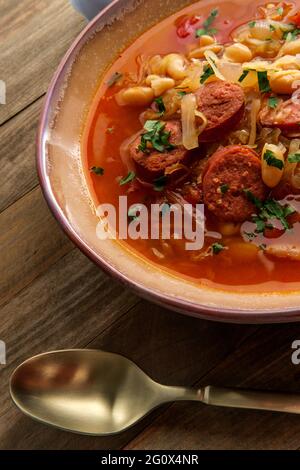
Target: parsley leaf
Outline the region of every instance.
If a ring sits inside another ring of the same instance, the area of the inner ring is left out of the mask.
[[[290,31],[285,31],[283,34],[283,39],[284,39],[289,42],[292,41],[296,40],[299,34],[300,34],[300,29],[298,28],[296,28]]]
[[[135,172],[131,171],[127,174],[128,175],[124,177],[120,180],[119,185],[122,186],[127,184],[133,180],[134,180],[136,176]]]
[[[166,108],[162,97],[159,97],[154,100],[156,104],[158,110],[160,114],[160,116],[163,116],[166,111]]]
[[[218,254],[226,248],[222,245],[223,244],[215,242],[217,243],[215,243],[211,245],[212,253],[214,254]]]
[[[277,7],[277,11],[279,15],[283,15],[284,9],[283,11],[283,7],[279,7],[278,9]]]
[[[130,206],[128,210],[128,219],[129,217],[132,221],[136,221],[139,220],[139,215],[136,214],[139,213],[140,213],[143,207],[143,204],[138,203]]]
[[[222,194],[225,194],[229,189],[229,184],[223,184],[220,186],[220,190]]]
[[[264,153],[263,158],[265,162],[266,160],[267,165],[270,166],[277,168],[280,170],[282,170],[284,166],[284,162],[276,157],[276,155],[270,150],[266,150]]]
[[[177,93],[180,97],[183,97],[188,94],[187,93],[186,91],[180,91]]]
[[[246,78],[249,73],[249,70],[244,70],[242,74],[238,80],[240,83]]]
[[[289,163],[300,163],[300,153],[297,153],[293,154],[289,154],[287,159]]]
[[[209,65],[205,65],[203,73],[200,78],[200,82],[201,84],[205,83],[206,80],[210,77],[214,75],[214,72],[211,66]]]
[[[92,166],[94,167],[90,168],[90,172],[94,173],[94,174],[102,176],[103,174],[104,176],[104,169],[102,167]]]
[[[218,9],[213,9],[207,19],[203,22],[202,28],[196,30],[196,37],[200,37],[204,35],[209,35],[215,34],[217,33],[217,29],[213,28],[211,28],[211,26],[218,15]]]
[[[118,72],[115,72],[110,78],[107,82],[107,86],[110,87],[114,86],[123,76],[124,75]]]
[[[271,91],[271,89],[267,73],[267,71],[257,71],[257,75],[258,79],[259,89],[262,93],[266,93]]]
[[[154,186],[154,190],[158,192],[159,192],[163,191],[167,182],[167,178],[166,176],[162,176],[154,180],[153,184]]]
[[[279,100],[277,97],[273,96],[268,99],[268,105],[271,109],[275,109],[278,106]]]
[[[163,203],[161,207],[161,212],[162,216],[163,216],[168,213],[170,212],[170,204],[166,203]]]
[[[169,140],[171,136],[171,132],[167,132],[163,129],[165,129],[166,123],[161,121],[153,120],[149,120],[144,124],[144,128],[146,131],[141,137],[141,143],[138,147],[138,150],[144,153],[150,153],[149,147],[159,152],[163,153],[166,151],[170,151],[176,148]]]
[[[292,206],[288,205],[282,205],[278,202],[272,199],[269,199],[263,202],[254,196],[252,192],[248,190],[244,190],[247,197],[259,210],[258,214],[252,216],[252,221],[256,224],[256,228],[255,233],[263,233],[266,228],[273,228],[273,226],[270,222],[270,220],[275,219],[279,221],[282,225],[282,227],[286,230],[290,229],[290,226],[287,220],[287,217],[295,212],[295,210]]]
[[[255,196],[250,190],[246,189],[245,188],[244,192],[250,202],[251,202],[259,209],[261,209],[263,204],[262,201]]]
[[[248,23],[248,24],[250,28],[254,28],[256,24],[256,21],[252,21]]]

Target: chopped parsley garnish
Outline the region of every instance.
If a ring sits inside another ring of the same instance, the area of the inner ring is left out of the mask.
[[[282,205],[278,202],[272,199],[269,199],[263,202],[254,196],[252,192],[248,190],[244,190],[247,197],[259,210],[258,214],[252,216],[252,221],[256,224],[256,228],[255,233],[263,233],[266,228],[274,228],[270,221],[275,219],[279,221],[282,225],[282,227],[286,230],[290,229],[290,226],[287,220],[287,217],[295,212],[295,210],[292,206],[288,205]]]
[[[138,218],[140,217],[136,214],[141,211],[141,204],[135,204],[131,206],[128,211],[128,219],[129,217],[132,221],[140,219]]]
[[[256,24],[256,21],[252,21],[248,23],[248,24],[250,28],[254,28]]]
[[[293,154],[289,154],[287,159],[289,163],[300,163],[300,153],[297,153]]]
[[[277,97],[273,96],[268,99],[268,105],[271,109],[275,109],[278,106],[279,100]]]
[[[144,124],[144,128],[146,131],[141,137],[141,142],[139,146],[138,145],[138,150],[144,153],[150,153],[149,147],[159,152],[170,151],[176,148],[169,140],[171,136],[171,132],[166,132],[165,129],[166,123],[161,121],[153,120],[149,120]]]
[[[104,176],[104,169],[102,167],[92,166],[94,167],[90,168],[90,172],[94,173],[94,174],[102,176],[103,174]]]
[[[179,91],[178,94],[180,97],[183,97],[188,94],[187,93],[186,91]]]
[[[154,180],[153,184],[154,188],[155,191],[160,192],[164,190],[167,182],[167,178],[166,176],[162,176]]]
[[[280,170],[282,170],[284,166],[284,162],[276,157],[276,155],[270,150],[266,150],[264,153],[263,158],[265,162],[266,160],[267,165],[270,166],[277,168]]]
[[[118,72],[115,72],[110,78],[107,82],[107,86],[110,87],[114,86],[123,76],[124,75]]]
[[[257,236],[252,232],[244,232],[244,235],[249,239],[247,240],[251,240]]]
[[[161,208],[161,212],[162,216],[163,216],[168,213],[170,212],[170,205],[171,204],[166,203],[162,204]]]
[[[275,30],[276,32],[276,29],[271,23],[269,26],[270,31],[274,32]]]
[[[220,186],[220,190],[222,194],[225,194],[229,189],[229,184],[223,184]]]
[[[240,83],[246,78],[249,73],[249,70],[244,70],[242,74],[238,80]]]
[[[136,176],[135,172],[131,171],[127,174],[128,175],[124,177],[120,180],[119,185],[121,186],[125,185],[134,180]]]
[[[203,22],[202,28],[196,30],[196,37],[200,37],[204,35],[212,35],[217,33],[217,29],[213,28],[211,28],[211,26],[218,15],[218,9],[213,9],[207,19]]]
[[[245,189],[244,192],[250,202],[252,202],[256,207],[260,209],[261,208],[263,203],[250,191],[247,189]]]
[[[217,242],[211,245],[212,253],[214,254],[218,254],[225,249],[224,245],[223,245],[220,243]]]
[[[258,79],[259,89],[261,93],[266,93],[271,91],[271,89],[267,73],[267,71],[257,71],[257,75]]]
[[[163,116],[166,110],[166,108],[162,97],[159,97],[154,100],[156,104],[158,111],[160,114],[160,116]]]
[[[290,31],[285,31],[283,34],[283,39],[285,39],[287,41],[292,41],[296,40],[299,34],[300,34],[300,29],[298,28],[296,28]]]
[[[201,84],[205,83],[206,80],[210,77],[214,75],[214,72],[211,66],[209,65],[205,65],[203,73],[200,78],[200,82]]]
[[[283,15],[284,9],[283,11],[283,7],[279,7],[278,6],[277,11],[279,15]]]

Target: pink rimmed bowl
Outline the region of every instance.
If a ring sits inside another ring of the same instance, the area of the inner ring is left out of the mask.
[[[104,270],[143,297],[161,305],[182,313],[213,320],[242,323],[272,323],[296,321],[300,320],[300,292],[261,294],[230,292],[200,286],[174,276],[137,256],[115,241],[111,240],[101,241],[96,236],[97,217],[85,183],[81,167],[80,138],[85,117],[103,74],[124,47],[146,30],[168,16],[193,3],[189,0],[116,0],[90,23],[74,43],[62,61],[53,79],[46,97],[38,134],[37,151],[37,164],[40,181],[46,199],[54,215],[71,240],[95,263]],[[241,0],[241,6],[246,7],[248,0]]]

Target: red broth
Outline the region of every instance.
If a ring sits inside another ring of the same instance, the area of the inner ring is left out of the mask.
[[[118,199],[120,195],[128,195],[129,204],[143,201],[144,189],[128,194],[126,186],[119,186],[120,177],[126,175],[127,171],[122,162],[120,155],[120,148],[123,142],[141,130],[140,115],[142,109],[133,107],[121,107],[116,102],[114,97],[120,86],[108,87],[107,82],[114,73],[119,72],[126,76],[138,74],[140,58],[158,54],[162,55],[174,52],[186,52],[187,45],[195,42],[195,35],[191,34],[185,38],[178,38],[176,27],[180,18],[186,15],[199,15],[203,21],[215,6],[213,2],[201,1],[177,13],[146,32],[123,52],[106,74],[91,107],[84,131],[82,148],[88,185],[96,206],[101,203],[110,203],[118,207]],[[228,249],[215,256],[211,256],[201,260],[196,260],[191,256],[187,256],[182,240],[173,244],[168,256],[161,260],[154,253],[158,242],[150,240],[128,240],[120,242],[140,256],[177,276],[185,277],[193,282],[227,290],[260,292],[300,290],[300,262],[271,258],[265,255],[263,251],[255,249],[251,243],[245,243],[240,235],[226,239]],[[230,32],[241,24],[248,22],[255,17],[258,5],[265,3],[257,0],[249,3],[233,0],[218,2],[219,14],[214,26],[218,29],[217,40],[222,43],[230,41]],[[281,241],[286,237],[292,237],[293,241],[299,240],[300,224],[295,222],[292,232],[283,236]],[[100,177],[88,171],[92,166],[102,166],[106,173]],[[219,226],[209,219],[210,228],[217,231]],[[300,202],[293,200],[294,204],[300,208]]]

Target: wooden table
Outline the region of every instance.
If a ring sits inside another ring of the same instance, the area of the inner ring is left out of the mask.
[[[12,370],[24,359],[44,351],[62,348],[99,348],[124,354],[138,363],[155,379],[170,384],[198,386],[208,384],[249,387],[268,390],[300,391],[300,367],[291,364],[291,343],[300,336],[300,325],[243,326],[219,324],[188,318],[160,308],[140,299],[104,274],[75,248],[61,231],[45,204],[38,183],[35,166],[35,136],[39,114],[48,83],[63,54],[85,23],[81,16],[72,10],[67,0],[0,0],[0,78],[7,83],[7,105],[0,105],[0,150],[1,160],[0,183],[0,252],[1,268],[0,301],[0,339],[7,344],[7,365],[0,368],[0,449],[9,449],[296,449],[300,447],[300,416],[214,408],[195,403],[183,403],[167,406],[157,411],[131,430],[116,437],[97,438],[74,435],[46,427],[22,415],[13,405],[9,397],[8,382]]]

